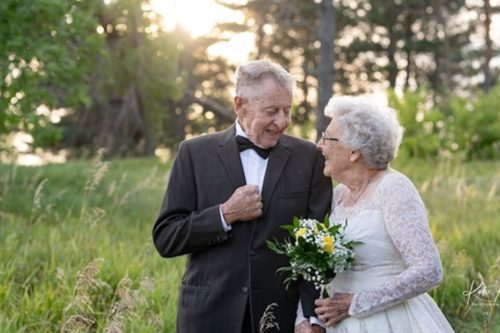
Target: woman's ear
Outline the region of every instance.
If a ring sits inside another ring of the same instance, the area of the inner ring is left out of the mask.
[[[349,159],[351,162],[355,162],[359,160],[361,157],[361,155],[359,151],[351,151],[350,154]]]

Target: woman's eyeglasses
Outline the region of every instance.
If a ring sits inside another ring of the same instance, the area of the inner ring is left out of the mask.
[[[323,144],[326,144],[327,139],[329,141],[335,141],[339,142],[340,140],[338,138],[332,137],[327,137],[325,132],[323,132],[321,138]]]

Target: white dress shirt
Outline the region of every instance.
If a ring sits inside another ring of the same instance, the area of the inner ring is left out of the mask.
[[[267,167],[268,162],[268,158],[264,159],[253,149],[247,149],[239,153],[243,169],[246,182],[247,185],[257,185],[260,193],[262,193],[263,182]],[[220,205],[219,208],[221,221],[225,231],[231,230],[231,226],[227,224],[223,216],[222,211]],[[236,130],[236,136],[240,135],[246,138],[248,138],[247,136],[237,121],[235,122]]]

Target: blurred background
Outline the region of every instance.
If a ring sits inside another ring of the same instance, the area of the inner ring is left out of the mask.
[[[292,134],[313,140],[326,124],[321,111],[331,95],[370,93],[396,108],[406,129],[404,154],[420,157],[460,154],[462,158],[492,159],[499,156],[500,125],[498,107],[500,100],[498,77],[500,70],[500,0],[428,0],[362,1],[342,0],[330,1],[202,0],[45,0],[29,1],[3,0],[0,5],[0,75],[0,129],[2,158],[25,164],[40,164],[46,160],[63,161],[67,158],[93,156],[97,150],[104,149],[106,156],[147,156],[172,152],[182,139],[224,128],[234,120],[232,105],[234,70],[240,62],[266,57],[281,64],[293,74],[298,83],[293,112]],[[38,156],[19,156],[19,153],[34,153]]]
[[[314,142],[327,123],[321,112],[331,95],[370,94],[376,102],[387,103],[397,110],[406,133],[398,157],[392,166],[411,177],[427,205],[430,227],[443,261],[444,279],[441,285],[430,292],[457,332],[500,332],[500,231],[500,0],[87,0],[0,0],[0,332],[174,332],[178,291],[186,258],[161,259],[152,245],[151,230],[168,181],[169,169],[181,140],[225,128],[234,122],[232,99],[235,68],[242,62],[267,57],[289,70],[298,81],[289,132]]]

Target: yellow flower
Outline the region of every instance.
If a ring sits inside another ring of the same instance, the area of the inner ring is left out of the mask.
[[[304,227],[300,228],[300,229],[296,231],[295,235],[296,239],[297,239],[304,236],[306,234],[307,230],[305,227]]]
[[[334,249],[334,239],[330,236],[328,235],[323,238],[323,250],[329,254],[332,254]]]

